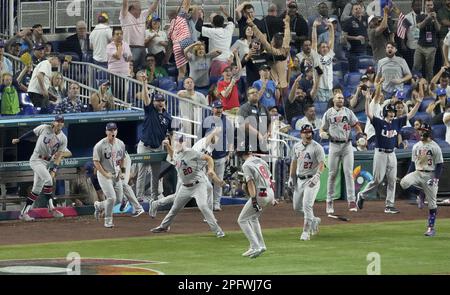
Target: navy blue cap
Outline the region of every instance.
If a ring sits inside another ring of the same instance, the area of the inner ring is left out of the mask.
[[[54,121],[59,122],[64,122],[64,116],[62,115],[56,115]]]
[[[45,44],[40,43],[36,43],[33,47],[34,50],[40,50],[45,49]]]
[[[110,81],[106,79],[103,79],[98,81],[99,85],[98,83],[99,86],[106,84],[110,85]]]
[[[106,127],[106,131],[107,130],[117,129],[117,127],[116,123],[112,122],[108,122],[110,123],[107,123]]]
[[[223,108],[223,106],[221,100],[216,100],[211,103],[211,107],[216,108]]]
[[[436,91],[437,96],[447,95],[446,90],[447,89],[442,88],[438,88]]]
[[[395,92],[395,95],[398,99],[402,100],[407,98],[406,93],[406,92],[398,90],[398,91]]]
[[[165,101],[165,99],[164,95],[160,93],[156,93],[154,96],[154,101]]]

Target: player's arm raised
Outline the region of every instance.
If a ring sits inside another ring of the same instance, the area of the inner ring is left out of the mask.
[[[407,120],[409,120],[414,117],[418,110],[423,100],[423,99],[424,98],[419,96],[416,100],[416,103],[409,113],[407,115]]]
[[[372,111],[370,107],[371,98],[370,93],[371,92],[367,91],[365,97],[365,112],[368,118],[372,121],[373,119],[373,115]]]
[[[207,162],[207,173],[208,177],[210,177],[214,183],[220,186],[224,186],[226,184],[225,181],[219,178],[214,171],[214,162],[212,158],[209,155],[203,154],[201,158],[203,160]]]

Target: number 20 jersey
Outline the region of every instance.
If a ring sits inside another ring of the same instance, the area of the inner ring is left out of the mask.
[[[175,165],[179,178],[183,184],[190,184],[196,181],[202,181],[204,178],[203,168],[207,162],[201,159],[203,154],[199,152],[192,149],[187,149],[181,152],[175,153],[174,157]]]

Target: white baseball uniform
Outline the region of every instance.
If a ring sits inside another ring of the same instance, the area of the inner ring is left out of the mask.
[[[128,152],[125,151],[125,159],[124,157],[126,171],[124,176],[125,176],[123,180],[122,181],[123,188],[123,192],[126,197],[132,206],[135,212],[143,209],[136,197],[136,196],[133,190],[129,184],[130,175],[131,171],[131,166],[132,162]]]

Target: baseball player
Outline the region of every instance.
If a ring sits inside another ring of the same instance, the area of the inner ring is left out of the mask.
[[[129,182],[131,171],[131,159],[128,153],[128,152],[125,151],[124,165],[125,169],[124,177],[122,181],[124,195],[128,201],[132,206],[134,210],[132,217],[137,217],[144,213],[145,212],[143,208],[138,201],[134,192],[129,184]]]
[[[111,122],[106,125],[106,137],[102,139],[94,146],[93,153],[93,159],[95,167],[97,170],[97,175],[100,186],[105,196],[105,200],[100,202],[98,201],[94,202],[95,211],[94,215],[96,219],[99,219],[100,214],[104,209],[105,213],[104,224],[105,228],[110,228],[114,227],[113,220],[113,208],[117,199],[123,195],[123,185],[122,181],[125,177],[126,170],[124,161],[125,155],[125,145],[121,140],[117,138],[117,125]]]
[[[435,223],[437,211],[437,196],[439,179],[441,176],[443,168],[443,157],[441,149],[436,142],[431,139],[432,130],[430,125],[426,123],[422,123],[418,131],[422,139],[413,146],[411,163],[406,176],[401,180],[400,185],[406,192],[418,196],[418,205],[421,209],[424,205],[424,199],[426,198],[428,202],[429,214],[427,231],[423,234],[426,236],[433,236],[436,234],[435,227]]]
[[[351,128],[355,128],[358,133],[362,133],[356,115],[349,109],[344,106],[344,98],[342,93],[336,92],[333,99],[334,106],[326,111],[323,116],[322,123],[320,130],[320,138],[330,140],[329,153],[329,173],[327,185],[327,195],[326,214],[334,214],[333,198],[335,186],[335,180],[338,172],[339,162],[342,160],[346,186],[346,190],[349,210],[355,212],[357,211],[354,182],[353,177],[353,166],[354,162],[352,145],[350,136],[351,132]]]
[[[397,159],[395,153],[395,148],[398,144],[398,135],[402,127],[406,125],[407,121],[415,115],[423,99],[418,97],[417,102],[413,108],[406,116],[396,117],[396,110],[393,105],[387,104],[383,109],[383,119],[374,116],[369,105],[371,99],[371,95],[369,91],[362,91],[366,98],[365,107],[366,114],[374,128],[375,132],[375,150],[373,160],[373,180],[369,182],[365,189],[358,193],[357,200],[358,209],[362,209],[365,197],[371,192],[377,189],[386,176],[387,182],[387,192],[384,213],[396,214],[400,211],[394,207],[395,197],[395,192],[397,173]]]
[[[321,219],[314,216],[313,207],[317,194],[320,188],[320,176],[324,169],[325,154],[323,148],[320,144],[313,140],[313,126],[306,124],[301,127],[301,135],[302,141],[294,145],[291,156],[290,177],[288,183],[289,187],[294,187],[293,204],[294,210],[304,214],[304,224],[302,233],[300,239],[305,241],[310,240],[310,234],[314,235],[318,232]]]
[[[175,150],[166,139],[163,143],[166,147],[170,156],[173,160],[181,183],[176,193],[174,202],[169,212],[158,227],[151,229],[152,233],[159,233],[166,232],[170,229],[170,225],[178,213],[192,198],[196,199],[197,206],[205,218],[208,225],[218,238],[223,238],[225,234],[217,223],[212,211],[207,203],[207,180],[204,176],[203,168],[206,161],[207,169],[207,175],[218,185],[224,186],[225,182],[217,177],[214,171],[214,164],[213,159],[209,156],[188,148],[183,143],[183,135],[175,142]]]
[[[28,196],[26,203],[18,218],[25,221],[34,221],[33,217],[29,216],[28,212],[42,191],[48,201],[49,212],[55,217],[60,218],[65,216],[54,208],[53,189],[54,180],[58,167],[67,148],[67,137],[62,131],[64,124],[64,117],[61,115],[57,115],[51,125],[43,124],[26,133],[19,138],[12,140],[12,144],[17,144],[23,140],[34,136],[38,136],[38,138],[32,155],[30,158],[30,166],[34,173],[34,180],[32,189]],[[53,166],[50,167],[51,160],[53,160]]]
[[[279,203],[274,198],[273,182],[272,183],[270,170],[266,162],[260,158],[256,157],[247,149],[242,148],[235,153],[245,161],[242,167],[243,172],[246,183],[246,187],[247,193],[250,197],[244,206],[238,218],[238,222],[241,229],[250,243],[250,248],[241,255],[245,257],[256,258],[267,250],[263,237],[259,220],[263,210],[263,208],[270,204],[274,206]]]

